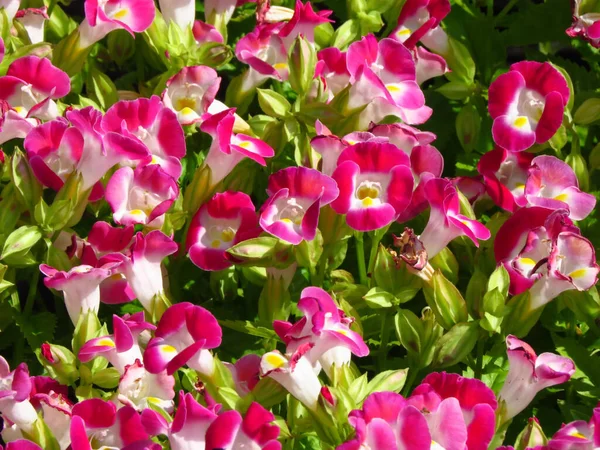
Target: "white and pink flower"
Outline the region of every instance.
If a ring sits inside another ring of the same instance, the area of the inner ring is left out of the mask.
[[[140,162],[141,165],[157,164],[167,173],[177,180],[181,174],[181,159],[185,156],[186,150],[184,133],[176,114],[162,103],[159,97],[154,96],[149,99],[141,98],[131,101],[120,101],[109,108],[102,120],[102,129],[107,133],[111,132],[120,134],[125,145],[131,144],[137,147],[140,143],[147,148],[147,157]]]
[[[258,236],[261,232],[253,203],[248,195],[240,192],[215,193],[215,196],[201,207],[192,220],[188,234],[186,244],[188,254],[193,263],[204,270],[222,270],[233,265],[226,258],[226,250],[239,242]]]
[[[339,155],[337,167],[331,177],[338,183],[339,195],[331,204],[332,208],[339,214],[346,214],[346,221],[351,228],[360,231],[369,231],[383,228],[395,220],[406,208],[410,202],[413,189],[413,177],[410,167],[410,162],[407,154],[390,143],[364,142],[348,147]]]
[[[483,224],[460,213],[460,203],[458,193],[453,183],[449,180],[438,178],[433,178],[425,184],[424,194],[431,208],[429,220],[423,232],[419,237],[427,252],[428,258],[432,258],[447,246],[449,242],[460,236],[466,236],[477,246],[479,246],[479,240],[488,240],[492,234]]]
[[[160,9],[164,19],[167,24],[172,21],[183,30],[190,28],[193,25],[195,17],[195,0],[159,0]]]
[[[594,3],[588,2],[584,6],[582,0],[572,0],[573,10],[573,23],[566,31],[567,35],[574,37],[580,36],[588,41],[593,46],[600,49],[600,10],[592,4]]]
[[[265,231],[287,242],[297,245],[304,240],[310,241],[315,238],[319,217],[320,208],[330,203],[337,198],[339,191],[334,180],[316,170],[303,167],[290,167],[279,171],[270,176],[267,191],[270,197],[261,208],[259,223]]]
[[[39,417],[30,401],[30,393],[32,389],[32,383],[26,363],[21,363],[15,370],[11,371],[7,361],[0,355],[0,416],[4,419],[7,430],[13,428],[19,435],[21,431],[27,432],[31,432],[34,424]],[[3,438],[6,438],[5,432],[3,432]],[[12,428],[7,424],[13,424]]]
[[[171,109],[176,112],[179,122],[184,125],[188,125],[202,120],[202,116],[207,113],[209,107],[215,98],[220,85],[221,79],[215,70],[207,66],[193,66],[191,67],[185,67],[167,81],[165,90],[162,95],[163,101],[166,107]]]
[[[513,152],[526,150],[534,144],[542,144],[551,139],[562,124],[564,109],[569,99],[570,94],[566,79],[560,72],[547,62],[523,61],[512,65],[507,73],[501,75],[490,85],[488,110],[494,122],[492,132],[495,143],[505,149]]]
[[[528,406],[534,398],[538,392],[548,387],[563,383],[569,380],[575,372],[575,365],[571,359],[550,353],[544,353],[538,356],[532,348],[525,342],[518,339],[514,336],[510,335],[506,337],[507,352],[510,365],[508,375],[498,396],[501,413],[501,424],[512,418]]]
[[[45,6],[41,8],[30,8],[17,11],[15,17],[24,27],[29,37],[30,42],[33,44],[39,43],[44,41],[44,33],[45,23],[49,18],[46,7]]]
[[[168,374],[172,374],[178,369],[185,365],[208,376],[212,375],[214,368],[214,362],[210,349],[218,347],[221,343],[222,330],[214,316],[204,308],[187,302],[182,302],[168,308],[159,321],[154,337],[150,341],[144,353],[144,365],[150,373],[159,373],[166,369]]]
[[[143,224],[151,228],[160,228],[164,222],[165,214],[179,194],[179,189],[175,180],[157,165],[151,165],[136,168],[124,167],[116,171],[110,179],[106,187],[105,197],[113,212],[113,219],[116,223],[124,225]]]
[[[398,21],[398,25],[392,32],[390,37],[403,43],[410,48],[420,41],[429,48],[437,53],[444,54],[447,49],[447,35],[440,26],[441,21],[449,14],[451,8],[449,0],[408,0],[403,6]]]

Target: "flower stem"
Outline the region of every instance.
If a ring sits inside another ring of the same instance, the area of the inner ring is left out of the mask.
[[[408,397],[412,388],[413,385],[418,375],[419,371],[417,368],[409,368],[409,372],[408,377],[403,389],[404,393],[403,395],[404,397]]]
[[[385,370],[387,355],[387,349],[389,340],[391,324],[390,321],[391,317],[391,311],[385,310],[383,311],[383,315],[381,333],[381,341],[379,350],[378,355],[378,367],[380,372]]]
[[[496,24],[508,14],[512,9],[519,1],[520,0],[510,0],[508,3],[495,18],[495,24]]]
[[[360,284],[367,286],[368,284],[367,272],[365,262],[365,255],[363,238],[363,234],[360,232],[356,232],[355,235],[356,252]]]
[[[477,354],[476,365],[474,373],[475,378],[480,379],[482,375],[483,371],[484,344],[484,340],[483,339],[479,339],[477,343]]]

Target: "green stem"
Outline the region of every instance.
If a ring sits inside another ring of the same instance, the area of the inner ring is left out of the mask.
[[[487,16],[489,17],[493,17],[494,5],[494,0],[487,0],[487,8],[486,6],[487,12]]]
[[[375,232],[373,236],[369,259],[368,272],[369,274],[373,274],[375,263],[379,248],[379,244],[383,235],[380,233]],[[373,280],[373,277],[370,279]]]
[[[480,379],[482,375],[483,371],[484,344],[484,340],[483,339],[479,339],[477,343],[477,355],[475,371],[474,372],[475,378]]]
[[[23,316],[27,317],[31,315],[35,301],[35,297],[37,293],[38,284],[40,275],[40,270],[34,270],[33,278],[27,296],[25,305],[22,311]]]
[[[355,239],[356,253],[359,275],[359,280],[362,285],[368,286],[368,280],[366,267],[365,262],[365,255],[363,238],[363,234],[360,232],[355,232]]]
[[[329,255],[329,245],[324,245],[323,252],[319,260],[318,265],[318,269],[316,274],[314,277],[310,276],[315,286],[322,287],[324,282],[326,267],[327,269],[327,262]]]
[[[504,7],[495,19],[495,24],[499,23],[512,9],[519,1],[520,0],[510,0],[508,4]]]
[[[404,393],[404,397],[409,397],[412,387],[418,375],[419,371],[417,368],[410,368],[409,371],[408,377],[403,389]]]
[[[378,355],[378,363],[379,371],[381,372],[385,370],[387,355],[388,346],[390,334],[391,325],[390,320],[392,316],[390,311],[384,310],[383,315],[381,333],[381,342]]]

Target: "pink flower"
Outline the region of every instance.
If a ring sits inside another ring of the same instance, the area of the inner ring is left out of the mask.
[[[41,8],[30,8],[18,11],[15,16],[15,17],[24,27],[29,37],[30,42],[33,44],[39,43],[44,41],[44,27],[45,23],[49,18],[46,7],[45,6]]]
[[[226,192],[217,194],[201,207],[192,220],[186,242],[186,248],[192,262],[204,270],[222,270],[232,265],[225,257],[226,250],[239,242],[259,235],[260,231],[254,205],[248,195],[240,192]]]
[[[517,209],[526,205],[525,190],[530,168],[534,155],[526,152],[513,153],[501,148],[497,148],[484,154],[481,158],[477,167],[480,174],[483,175],[486,191],[496,205],[508,211],[513,212]]]
[[[460,213],[460,206],[458,194],[455,187],[451,181],[435,177],[426,183],[424,194],[431,207],[429,220],[423,232],[419,238],[422,242],[429,258],[433,257],[446,247],[450,241],[460,236],[467,236],[478,247],[478,240],[488,240],[491,234],[487,228],[476,220],[472,220]]]
[[[259,223],[265,231],[287,242],[297,245],[304,240],[310,241],[315,237],[318,223],[320,208],[330,203],[337,198],[339,192],[334,180],[316,170],[303,167],[290,167],[279,171],[270,176],[267,192],[270,197],[261,208]]]
[[[45,275],[44,284],[49,288],[63,291],[65,304],[70,317],[74,325],[77,325],[80,315],[89,312],[97,313],[99,309],[100,299],[100,291],[99,286],[102,281],[110,276],[110,269],[116,264],[112,263],[100,268],[96,268],[86,265],[81,265],[74,267],[67,272],[60,271],[44,264],[40,265],[40,271]]]
[[[35,117],[45,120],[51,120],[58,116],[58,109],[54,100],[62,97],[68,94],[71,87],[68,75],[56,67],[47,59],[34,56],[25,56],[11,63],[5,76],[0,77],[0,100],[6,101],[14,111],[24,118]]]
[[[600,409],[598,406],[593,410],[593,414],[589,422],[579,420],[563,425],[559,431],[553,435],[547,445],[550,450],[583,450],[594,449],[600,447]]]
[[[575,372],[575,366],[571,359],[549,353],[544,353],[538,356],[529,345],[509,334],[506,339],[508,357],[510,365],[508,374],[504,384],[498,396],[502,413],[501,420],[504,422],[512,418],[528,406],[538,392],[545,388],[567,382]]]
[[[243,418],[241,414],[234,410],[224,412],[218,415],[208,428],[206,434],[206,448],[211,449],[243,449],[247,448],[273,450],[281,450],[281,443],[277,441],[279,434],[279,427],[271,422],[275,421],[275,416],[260,405],[259,403],[253,402],[248,409]]]
[[[106,187],[106,199],[113,212],[113,219],[116,223],[126,225],[143,224],[153,228],[160,228],[164,221],[164,215],[178,196],[179,189],[175,180],[157,165],[137,167],[135,171],[129,167],[124,167],[116,171],[110,179]]]
[[[33,128],[41,122],[38,118],[25,118],[15,109],[11,108],[7,101],[3,100],[0,100],[0,143],[2,144],[10,140],[17,138],[21,139],[26,137]]]
[[[320,77],[323,81],[328,94],[329,101],[350,83],[350,73],[348,72],[346,58],[347,54],[334,47],[330,47],[322,50],[317,53],[318,60],[315,70],[315,77]]]
[[[171,374],[184,365],[207,375],[211,376],[214,369],[214,364],[212,356],[209,350],[218,347],[221,343],[222,330],[214,316],[205,309],[187,302],[182,302],[169,307],[160,319],[155,333],[155,337],[151,339],[144,353],[144,365],[150,373],[159,373],[166,369],[168,374]]]
[[[138,411],[142,411],[148,407],[159,408],[168,413],[172,412],[173,408],[175,393],[174,389],[175,383],[175,378],[163,371],[158,374],[153,374],[147,371],[139,358],[133,364],[127,366],[124,373],[119,382],[118,391],[118,399],[121,404],[132,407]]]
[[[432,78],[444,75],[450,71],[445,59],[441,56],[430,52],[423,47],[418,46],[413,51],[413,55],[415,60],[416,70],[416,80],[419,85]]]
[[[396,449],[411,450],[435,449],[440,448],[430,432],[428,423],[423,413],[406,401],[401,395],[391,392],[377,392],[368,396],[364,402],[361,410],[353,410],[349,415],[349,423],[357,431],[354,438],[337,447],[337,450],[357,450],[367,447],[374,450]],[[458,445],[463,444],[463,449],[466,438],[452,433],[448,438],[453,440]],[[451,422],[448,417],[448,423],[453,425],[445,428],[449,434],[461,425],[462,418],[455,422]],[[460,411],[451,418],[456,420]],[[447,447],[453,449],[459,447]]]
[[[413,187],[413,178],[409,165],[409,158],[404,152],[391,144],[383,143],[365,142],[346,148],[340,155],[338,159],[338,165],[331,177],[337,182],[340,193],[338,197],[331,205],[338,214],[346,214],[346,221],[351,228],[360,231],[369,231],[383,228],[395,220],[410,203]]]
[[[4,419],[6,428],[8,428],[7,421],[15,425],[16,429],[31,433],[33,425],[37,420],[38,416],[34,408],[29,400],[32,387],[32,381],[29,375],[28,367],[25,363],[21,363],[15,370],[11,371],[7,361],[0,355],[0,416]]]
[[[223,37],[217,29],[213,26],[199,20],[196,20],[193,25],[192,31],[195,39],[199,45],[205,43],[211,42],[220,43],[224,43]]]
[[[213,139],[209,152],[205,160],[205,164],[211,169],[211,185],[215,186],[227,176],[240,161],[247,157],[257,162],[262,165],[266,165],[265,158],[274,156],[274,150],[261,140],[241,133],[234,133],[233,128],[235,120],[233,109],[228,109],[210,117],[203,122],[200,129],[210,135]]]
[[[425,185],[430,179],[441,176],[444,165],[443,157],[437,149],[431,144],[436,138],[435,134],[428,132],[423,132],[415,128],[399,123],[388,125],[378,125],[371,128],[371,133],[380,138],[386,138],[389,142],[405,152],[410,157],[410,165],[415,184],[410,204],[400,215],[397,219],[400,222],[405,222],[415,217],[427,208],[427,201],[425,194]]]
[[[178,247],[172,239],[158,230],[154,230],[145,235],[141,232],[137,233],[131,246],[129,255],[114,253],[110,255],[112,259],[122,263],[121,269],[129,285],[144,308],[149,312],[153,311],[153,301],[155,296],[163,293],[162,261],[166,257],[176,252]]]
[[[158,96],[154,96],[149,99],[141,98],[131,101],[120,101],[109,108],[102,120],[102,129],[106,132],[120,133],[124,139],[124,143],[130,143],[137,146],[141,143],[147,148],[147,157],[141,161],[141,165],[156,164],[161,166],[164,171],[176,179],[181,175],[181,159],[185,156],[186,150],[184,133],[175,113],[164,105]]]
[[[224,363],[231,373],[235,384],[236,390],[240,396],[244,396],[251,392],[252,390],[260,380],[260,369],[261,357],[255,354],[248,354],[238,359],[234,364]]]
[[[493,391],[479,380],[462,377],[457,374],[443,372],[439,373],[435,372],[428,375],[418,387],[414,389],[409,401],[416,407],[425,407],[430,411],[435,411],[442,400],[449,398],[456,398],[460,406],[467,429],[467,435],[466,450],[487,450],[495,432],[495,411],[497,407],[496,397]]]
[[[529,204],[556,210],[566,208],[569,212],[569,217],[574,220],[582,220],[590,214],[595,207],[596,201],[594,195],[580,191],[577,178],[573,170],[568,164],[553,156],[542,155],[534,158],[531,163],[525,189],[525,196]]]
[[[112,167],[119,163],[133,164],[139,160],[147,159],[148,153],[146,148],[141,142],[132,140],[122,135],[120,130],[104,132],[101,127],[102,113],[92,107],[87,107],[80,110],[67,110],[66,117],[71,123],[83,136],[83,147],[77,170],[82,174],[84,191],[95,186],[89,198],[92,202],[102,197],[102,186],[97,183]]]
[[[71,127],[65,118],[58,118],[35,127],[26,137],[24,143],[33,172],[41,183],[58,192],[70,174],[76,170],[82,156],[84,145],[84,138],[77,128]]]
[[[131,406],[124,406],[117,410],[115,404],[98,398],[91,398],[77,403],[73,408],[73,415],[70,429],[71,443],[72,450],[92,450],[91,441],[100,448],[112,447],[121,448],[135,448],[132,444],[144,444],[153,450],[157,449],[150,440],[142,425],[140,415]]]
[[[574,37],[580,36],[587,40],[593,47],[600,48],[600,13],[597,8],[591,7],[590,9],[589,5],[585,5],[582,11],[582,0],[575,0],[572,2],[573,8],[573,23],[566,31],[567,35]]]
[[[201,120],[201,116],[207,112],[217,93],[220,85],[221,79],[217,74],[215,70],[207,66],[193,66],[191,67],[185,67],[167,81],[165,90],[162,95],[165,106],[175,111],[178,119],[181,124],[188,125]]]
[[[6,445],[5,450],[43,450],[42,448],[33,442],[25,439],[19,439],[14,441],[8,442]]]
[[[554,211],[539,207],[530,207],[518,211],[502,225],[497,234],[494,245],[496,261],[504,265],[511,279],[510,292],[514,295],[530,290],[532,308],[537,308],[547,303],[566,290],[575,289],[582,291],[589,289],[595,284],[600,269],[596,262],[593,245],[586,239],[580,235],[578,230],[567,217],[565,211]]]
[[[313,10],[310,0],[303,4],[301,0],[296,0],[295,5],[294,13],[291,19],[282,26],[278,34],[283,38],[283,42],[286,49],[289,50],[294,40],[300,35],[310,42],[314,42],[314,31],[317,26],[325,23],[332,22],[328,18],[332,11],[325,10],[317,12]]]
[[[261,359],[260,372],[263,377],[268,376],[281,385],[293,396],[297,399],[310,410],[316,410],[319,397],[321,390],[321,384],[313,369],[312,364],[305,354],[312,348],[313,344],[307,343],[300,346],[288,357],[275,350],[265,353]]]
[[[150,0],[108,0],[104,1],[96,0],[85,0],[85,20],[79,25],[80,41],[80,47],[87,48],[100,40],[104,37],[111,31],[118,29],[124,29],[132,35],[145,31],[153,22],[155,15],[155,9],[154,2]]]
[[[305,356],[318,373],[322,367],[331,379],[333,365],[338,368],[350,363],[351,353],[362,358],[370,353],[362,337],[357,333],[351,330],[350,326],[354,320],[352,317],[346,317],[344,313],[335,303],[329,294],[319,287],[308,287],[303,290],[297,307],[305,316],[293,325],[287,322],[279,321],[274,322],[274,328],[287,347],[286,352],[290,354],[295,352],[302,346],[308,343],[312,345]]]
[[[411,48],[420,40],[428,47],[437,52],[443,49],[439,42],[447,39],[446,35],[439,25],[442,20],[447,16],[451,9],[449,0],[408,0],[403,6],[398,20],[398,24],[390,36],[390,37],[399,41]]]
[[[501,147],[513,152],[526,150],[535,143],[541,144],[551,139],[561,125],[565,106],[568,102],[570,93],[566,80],[562,74],[548,63],[542,63],[531,61],[522,61],[511,66],[509,72],[499,76],[490,86],[488,110],[494,121],[492,131],[494,141]]]
[[[353,110],[370,104],[373,110],[368,117],[361,118],[361,123],[367,120],[377,122],[387,115],[395,114],[407,123],[423,123],[430,117],[432,110],[425,106],[425,100],[424,95],[416,81],[416,68],[411,52],[399,42],[386,38],[379,41],[371,34],[350,45],[347,54],[347,64],[351,77],[352,86],[349,93],[348,109]]]

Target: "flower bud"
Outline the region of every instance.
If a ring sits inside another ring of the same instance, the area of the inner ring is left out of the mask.
[[[573,117],[574,122],[579,125],[588,125],[597,120],[600,119],[600,98],[589,98],[582,103],[577,109]]]
[[[40,200],[42,193],[42,187],[35,176],[29,163],[21,151],[16,148],[11,159],[11,170],[10,175],[15,187],[15,193],[21,204],[27,208],[30,212],[34,211],[35,206]]]
[[[300,34],[295,40],[289,52],[289,81],[293,89],[301,95],[305,95],[308,91],[314,76],[317,59],[315,46]]]
[[[75,29],[74,31],[64,38],[54,47],[52,61],[53,65],[67,73],[69,76],[73,76],[79,73],[82,69],[86,61],[90,51],[91,47],[81,42],[79,29]]]
[[[398,299],[399,303],[403,303],[412,299],[418,292],[422,286],[422,282],[420,278],[409,271],[409,264],[395,251],[391,251],[380,245],[375,261],[373,272],[373,276],[378,287],[392,294]]]
[[[518,436],[516,442],[515,450],[524,450],[528,448],[536,448],[539,446],[543,446],[547,444],[548,440],[543,431],[537,418],[533,417],[529,419],[528,423]]]
[[[110,56],[119,66],[123,64],[135,54],[135,41],[127,31],[123,29],[118,30],[115,30],[109,34],[107,38],[108,52]]]
[[[36,352],[38,359],[51,376],[62,384],[67,385],[72,385],[79,377],[79,372],[77,366],[77,361],[75,356],[70,350],[65,347],[48,343],[44,343]]]
[[[228,259],[237,264],[256,265],[266,267],[270,267],[285,268],[289,266],[294,257],[293,246],[276,238],[267,236],[251,239],[238,243],[227,250]]]
[[[291,298],[289,292],[289,287],[296,269],[296,264],[292,264],[288,268],[281,270],[270,268],[267,269],[267,279],[258,301],[258,311],[259,319],[262,323],[271,324],[275,320],[287,320],[289,316],[291,307]]]
[[[212,193],[211,178],[211,168],[206,164],[198,168],[197,168],[190,183],[186,188],[183,195],[183,209],[191,215],[197,211],[203,203],[205,203]]]
[[[462,322],[455,325],[444,335],[437,341],[434,359],[434,366],[437,368],[442,368],[454,365],[460,362],[469,355],[475,346],[479,337],[479,324],[476,320],[468,323]]]
[[[572,152],[566,157],[565,162],[572,168],[578,180],[579,184],[579,188],[583,191],[589,191],[590,185],[590,178],[588,168],[585,159],[581,154],[578,148],[576,149],[574,145]]]
[[[448,330],[458,323],[466,322],[468,318],[466,303],[461,294],[454,284],[447,279],[438,269],[433,273],[432,286],[424,286],[424,292],[426,300],[433,311],[439,324]]]
[[[458,138],[464,150],[469,154],[476,147],[480,133],[482,119],[477,109],[474,105],[465,105],[458,114],[456,120],[456,130]]]
[[[463,100],[470,96],[473,92],[473,85],[465,82],[461,80],[451,81],[443,85],[435,90],[447,98],[451,100]]]

